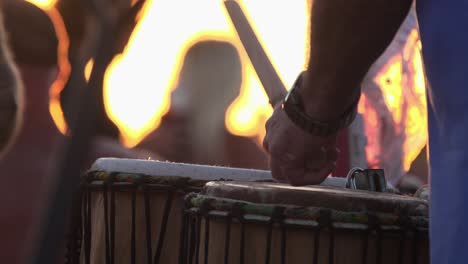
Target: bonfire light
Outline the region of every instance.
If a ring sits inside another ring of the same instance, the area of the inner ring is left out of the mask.
[[[265,93],[235,32],[221,1],[203,0],[196,1],[180,0],[148,0],[141,21],[135,30],[124,53],[113,61],[106,74],[104,91],[106,111],[121,130],[123,143],[128,146],[134,146],[146,135],[158,127],[162,116],[170,109],[170,94],[177,84],[176,78],[179,73],[185,52],[192,44],[198,41],[212,39],[228,41],[238,48],[243,66],[243,81],[239,96],[226,111],[226,128],[234,135],[255,137],[260,143],[264,135],[264,122],[273,113]],[[298,73],[303,69],[308,56],[308,27],[309,10],[307,1],[270,1],[266,9],[263,1],[247,0],[241,2],[264,47],[286,87],[291,87]],[[425,99],[425,82],[422,66],[418,32],[414,29],[402,54],[391,59],[375,79],[384,93],[384,99],[399,129],[403,129],[410,139],[419,136],[423,139],[427,138]],[[402,60],[410,60],[412,65],[413,96],[406,102],[413,105],[403,117],[401,112],[403,97],[401,86],[407,81],[402,74]],[[420,147],[414,148],[411,140],[407,140],[404,147],[405,151],[404,165],[407,170],[412,161],[420,151]],[[376,123],[377,116],[366,104],[366,99],[363,95],[358,111],[364,114],[367,124]],[[64,125],[60,123],[60,109],[57,102],[53,101],[50,108],[59,127],[63,130]],[[44,8],[52,6],[56,0],[28,0]],[[371,164],[374,150],[366,149],[368,160]],[[372,135],[368,134],[370,141]]]

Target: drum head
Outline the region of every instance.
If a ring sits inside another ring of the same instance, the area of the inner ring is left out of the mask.
[[[233,179],[241,181],[261,181],[272,180],[271,175],[269,171],[244,169],[215,166],[188,164],[163,161],[113,158],[99,158],[93,165],[89,172],[102,172],[111,173],[116,172],[128,174],[134,174],[145,175],[149,177],[174,177],[189,178],[194,180],[211,181],[223,179]]]
[[[296,187],[285,184],[278,183],[246,182],[230,182],[226,181],[222,182],[217,182],[210,182],[206,184],[202,192],[206,196],[231,199],[241,201],[259,204],[290,205],[304,207],[318,207],[347,212],[371,212],[386,213],[398,215],[403,214],[409,216],[428,216],[428,201],[409,196],[386,193],[381,193],[330,187],[320,186],[310,186]]]

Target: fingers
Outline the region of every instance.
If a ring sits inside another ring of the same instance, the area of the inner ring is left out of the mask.
[[[270,156],[270,168],[274,179],[281,182],[287,182],[293,185],[300,185],[319,184],[332,172],[335,167],[339,152],[336,148],[336,135],[328,137],[322,137],[311,135],[301,130],[292,123],[282,111],[276,109],[266,124],[266,134],[263,142],[263,146]]]
[[[271,156],[270,161],[270,166],[272,173],[274,179],[280,182],[286,182],[294,186],[308,185],[312,185],[319,184],[333,171],[336,166],[336,160],[328,160],[325,162],[320,164],[320,167],[311,169],[306,166],[306,159],[302,157],[298,159],[294,158],[287,158],[286,153],[280,157],[275,156]]]
[[[272,174],[275,179],[281,182],[287,182],[292,185],[296,186],[305,185],[312,185],[319,184],[335,169],[338,156],[339,150],[333,147],[329,149],[322,149],[321,155],[315,155],[315,157],[306,156],[296,157],[293,155],[285,152],[280,155],[271,155],[270,163],[270,167],[272,170]]]
[[[289,183],[294,186],[310,185],[314,185],[319,184],[324,181],[327,176],[333,171],[336,166],[336,161],[328,161],[319,171],[315,171],[307,170],[303,168],[284,168],[282,173],[286,175]]]
[[[276,158],[272,156],[271,155],[269,162],[270,167],[273,179],[279,182],[287,182],[287,179],[284,175],[281,168],[281,161]]]

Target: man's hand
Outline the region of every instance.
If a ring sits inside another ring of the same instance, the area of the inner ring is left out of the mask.
[[[395,1],[381,0],[360,0],[352,1],[330,0],[314,0],[312,9],[310,25],[311,38],[310,43],[310,57],[303,84],[298,89],[304,104],[304,112],[314,120],[326,122],[336,120],[349,108],[360,94],[360,83],[371,65],[389,45],[408,12],[413,0],[399,0]],[[323,181],[330,172],[334,169],[338,154],[336,147],[337,135],[323,137],[311,135],[297,127],[280,107],[277,107],[266,125],[267,133],[263,145],[270,154],[270,165],[273,177],[280,181],[288,182],[293,185],[317,184]]]
[[[287,182],[293,185],[297,185],[320,184],[330,173],[335,167],[339,151],[336,147],[337,135],[325,137],[316,136],[309,133],[296,126],[289,118],[279,104],[266,124],[266,136],[263,143],[265,148],[270,153],[270,166],[273,178],[282,182]]]

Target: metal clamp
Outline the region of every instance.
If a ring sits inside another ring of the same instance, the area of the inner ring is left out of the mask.
[[[346,188],[358,190],[362,190],[378,192],[387,192],[387,184],[384,173],[384,169],[370,169],[352,168],[349,172],[346,178]]]

